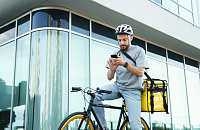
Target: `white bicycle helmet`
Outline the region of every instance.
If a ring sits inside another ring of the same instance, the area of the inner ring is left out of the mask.
[[[120,25],[116,28],[115,32],[116,36],[118,34],[124,34],[133,35],[133,31],[130,25],[126,24],[122,24]]]

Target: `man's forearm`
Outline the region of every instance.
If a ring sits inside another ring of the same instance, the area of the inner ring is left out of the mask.
[[[126,69],[129,70],[129,71],[137,76],[142,77],[144,74],[145,68],[140,68],[133,66],[129,64]]]
[[[107,76],[108,80],[112,80],[114,78],[115,70],[108,69]]]

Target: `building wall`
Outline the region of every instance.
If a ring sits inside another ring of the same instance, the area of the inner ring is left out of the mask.
[[[197,14],[197,19],[199,19],[199,15],[197,13],[199,13],[200,11],[199,7],[197,8],[198,4],[198,0],[196,5],[196,1],[194,0],[188,0],[188,2],[185,1],[187,0],[180,1],[177,4],[177,0],[172,1],[172,0],[167,1],[163,0],[150,0],[152,1],[146,0],[126,0],[122,2],[121,1],[109,0],[111,1],[103,0],[92,0],[99,4],[117,12],[118,12],[147,26],[167,35],[177,39],[193,46],[200,49],[200,45],[199,43],[200,39],[199,37],[200,31],[198,27],[200,27],[200,20],[195,20],[195,23],[193,23],[193,19],[192,15],[196,16]],[[192,13],[188,16],[185,16],[181,11],[182,7],[187,8],[185,9],[190,8],[188,10],[192,12],[192,7],[194,11],[194,13]],[[153,4],[152,2],[156,3],[156,1],[160,1],[162,3],[158,4]],[[196,15],[195,13],[195,8],[197,11]],[[196,26],[197,27],[193,27],[193,24]],[[188,24],[189,21],[192,24]],[[189,6],[193,4],[193,8],[192,6]]]
[[[89,87],[94,88],[115,82],[106,80],[107,69],[105,67],[106,62],[114,51],[119,49],[112,25],[108,27],[106,23],[103,23],[71,10],[57,7],[44,7],[35,9],[16,19],[10,24],[1,28],[0,43],[0,61],[4,61],[0,63],[1,93],[0,107],[1,112],[0,120],[4,129],[14,129],[24,127],[27,129],[56,129],[61,121],[69,114],[76,111],[82,111],[85,104],[81,93],[70,93],[72,86],[79,86],[85,88]],[[181,55],[176,52],[156,45],[160,44],[144,40],[146,38],[135,35],[132,44],[141,46],[145,50],[150,67],[148,72],[152,77],[157,78],[166,79],[169,83],[168,91],[169,109],[170,114],[160,113],[151,114],[149,113],[142,113],[142,115],[152,129],[158,128],[181,129],[199,129],[200,125],[199,120],[200,114],[198,109],[200,105],[198,101],[200,97],[198,93],[200,89],[200,79],[199,62],[194,60],[189,57]],[[106,110],[106,118],[108,123],[108,127],[111,128],[111,123],[116,129],[117,115],[118,111],[114,110]],[[121,99],[113,101],[107,101],[105,102],[114,105],[121,105]],[[1,121],[6,120],[6,122]]]

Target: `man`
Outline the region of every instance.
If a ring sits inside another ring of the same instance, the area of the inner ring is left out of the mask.
[[[113,94],[104,94],[102,95],[96,94],[95,103],[102,104],[103,99],[104,100],[111,100],[115,99],[120,98],[120,94],[122,95],[125,100],[127,107],[129,118],[129,122],[132,130],[140,130],[142,129],[140,116],[141,118],[141,93],[144,89],[143,80],[142,76],[143,77],[145,69],[148,69],[148,63],[145,54],[144,49],[138,46],[132,45],[131,46],[131,42],[133,39],[133,32],[131,26],[126,24],[122,24],[117,27],[115,33],[117,36],[118,41],[120,48],[122,51],[117,51],[113,53],[118,56],[116,57],[118,58],[110,58],[107,62],[106,68],[108,68],[107,76],[108,80],[112,80],[114,77],[116,72],[116,80],[113,84],[107,85],[100,89],[111,90]],[[106,130],[107,126],[103,108],[95,108],[94,106],[94,108],[101,123],[104,127]],[[137,65],[130,59],[125,56],[122,52],[123,51],[130,55],[132,59],[136,62]]]

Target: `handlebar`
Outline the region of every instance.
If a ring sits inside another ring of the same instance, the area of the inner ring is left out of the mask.
[[[80,87],[72,87],[72,91],[70,92],[74,92],[83,91],[85,93],[91,94],[100,93],[104,93],[111,94],[112,92],[112,91],[100,89],[98,87],[96,90],[92,91],[90,90],[86,91]]]

